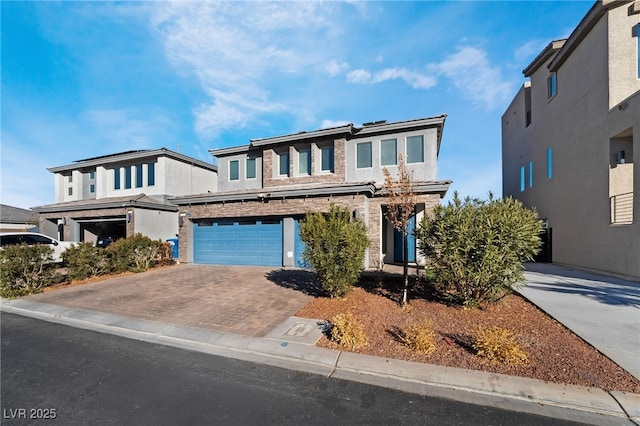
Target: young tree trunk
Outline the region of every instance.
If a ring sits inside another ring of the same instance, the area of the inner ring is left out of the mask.
[[[403,280],[404,284],[403,299],[402,304],[405,305],[407,304],[409,283],[408,280],[408,237],[406,233],[407,232],[403,232]]]

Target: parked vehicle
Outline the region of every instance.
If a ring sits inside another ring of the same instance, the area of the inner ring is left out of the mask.
[[[113,238],[109,236],[99,236],[96,242],[96,247],[105,248],[107,247],[114,242]]]
[[[62,253],[68,248],[72,246],[74,242],[63,241],[63,242],[42,234],[30,232],[9,232],[9,233],[0,233],[0,249],[6,246],[11,245],[23,244],[32,245],[45,244],[50,246],[53,250],[53,254],[52,256],[55,263],[62,263]]]

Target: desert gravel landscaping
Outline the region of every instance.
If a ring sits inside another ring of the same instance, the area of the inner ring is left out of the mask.
[[[447,305],[436,300],[426,288],[414,289],[409,308],[403,309],[399,303],[401,292],[397,284],[382,283],[374,279],[362,279],[350,294],[341,300],[318,296],[296,314],[302,317],[329,320],[338,313],[351,312],[363,325],[369,344],[353,352],[383,357],[526,377],[552,382],[640,393],[640,381],[578,337],[562,325],[517,294],[507,295],[498,305],[485,307],[481,309],[466,309]],[[472,349],[474,332],[479,325],[486,327],[498,326],[507,329],[513,334],[528,357],[528,363],[518,366],[493,364],[476,355]],[[424,321],[431,320],[436,337],[436,350],[427,356],[413,353],[401,343],[398,336],[409,325]],[[324,336],[317,344],[322,347],[345,350]]]

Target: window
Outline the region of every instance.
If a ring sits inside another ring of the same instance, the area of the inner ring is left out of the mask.
[[[89,192],[91,193],[95,193],[95,184],[90,184],[90,187]]]
[[[72,171],[70,175],[68,175],[68,181],[69,183],[73,182],[73,174]]]
[[[73,189],[74,188],[70,187],[68,189],[68,194],[69,196],[73,195]]]
[[[121,184],[120,180],[121,176],[121,172],[119,167],[115,167],[117,168],[114,168],[114,189],[116,189],[116,190],[121,188]]]
[[[521,166],[520,171],[520,190],[522,193],[525,189],[525,167],[523,166]]]
[[[529,188],[532,188],[533,184],[533,163],[531,160],[529,163]]]
[[[549,147],[547,149],[547,178],[550,179],[552,178],[553,171],[552,170],[552,149],[553,148]]]
[[[155,184],[155,163],[148,163],[147,172],[147,185],[150,186],[154,186]]]
[[[356,145],[357,155],[357,168],[363,168],[372,167],[372,146],[371,142],[365,142],[363,143],[359,143]]]
[[[417,136],[411,136],[407,138],[407,163],[415,163],[424,162],[424,146],[423,135]]]
[[[89,179],[91,180],[95,179],[95,171],[90,171],[89,174]]]
[[[229,162],[229,180],[233,181],[234,180],[238,180],[239,178],[239,161],[237,160],[233,160]]]
[[[125,168],[124,166],[125,176],[125,189],[128,189],[132,187],[132,173],[131,166],[126,166]]]
[[[390,139],[386,140],[381,140],[381,165],[384,166],[389,165],[393,165],[397,164],[397,146],[396,139]]]
[[[311,152],[309,148],[303,149],[298,151],[298,175],[311,175]]]
[[[248,179],[252,179],[256,178],[256,159],[254,158],[247,158],[246,161],[246,178]]]
[[[548,99],[550,99],[556,95],[557,91],[557,76],[555,72],[548,77]]]
[[[143,186],[143,175],[142,164],[139,164],[135,166],[136,176],[136,187],[139,188]]]
[[[282,176],[289,176],[289,153],[287,152],[283,152],[278,155],[279,159],[279,175]]]
[[[331,147],[325,147],[321,148],[321,170],[323,171],[334,172],[334,149],[331,145]]]

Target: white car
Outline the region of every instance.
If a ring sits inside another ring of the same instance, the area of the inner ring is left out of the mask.
[[[25,243],[28,245],[33,245],[44,244],[48,245],[54,250],[52,255],[54,262],[58,263],[62,262],[62,253],[68,248],[75,244],[72,242],[64,241],[62,242],[42,234],[30,232],[11,232],[7,233],[0,233],[0,249],[6,246]]]

